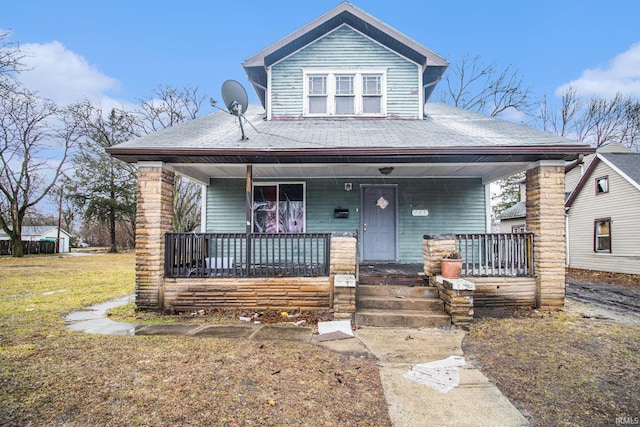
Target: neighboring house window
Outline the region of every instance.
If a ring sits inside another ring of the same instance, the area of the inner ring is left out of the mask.
[[[303,183],[266,183],[264,184],[255,184],[253,188],[254,201],[253,202],[253,231],[257,233],[303,233],[305,230],[305,202],[304,198],[305,190]]]
[[[596,179],[595,181],[596,187],[596,194],[608,193],[609,189],[608,180],[608,176],[604,176],[606,177],[601,177]]]
[[[328,116],[370,116],[378,117],[386,115],[386,69],[359,69],[355,70],[323,69],[303,69],[304,77],[304,115],[313,117]]]
[[[606,252],[611,253],[611,218],[603,218],[601,219],[596,219],[594,223],[594,251],[599,252]]]
[[[526,226],[520,225],[514,225],[516,226],[512,226],[512,233],[522,233],[526,232]]]

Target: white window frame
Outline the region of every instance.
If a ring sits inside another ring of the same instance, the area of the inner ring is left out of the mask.
[[[303,68],[303,116],[308,117],[386,117],[387,113],[387,68]],[[354,114],[336,114],[336,76],[354,76]],[[363,75],[379,75],[381,79],[381,111],[378,113],[363,113]],[[309,77],[314,75],[321,75],[326,76],[327,92],[327,109],[325,113],[309,113]]]
[[[286,185],[295,184],[302,185],[303,196],[302,196],[304,216],[303,233],[306,233],[307,218],[306,195],[306,181],[270,181],[268,182],[254,182],[252,185],[252,206],[256,205],[255,204],[255,196],[256,194],[255,187],[266,186],[276,186],[276,197],[277,197],[275,209],[276,209],[275,214],[277,219],[279,216],[279,201],[280,185]],[[255,215],[252,208],[251,219],[251,227],[252,233],[254,229]],[[281,230],[277,230],[276,235],[283,232]],[[277,221],[276,224],[279,225]]]

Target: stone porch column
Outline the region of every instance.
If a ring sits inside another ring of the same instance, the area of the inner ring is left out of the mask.
[[[335,319],[353,319],[355,311],[357,255],[357,240],[353,233],[333,233],[331,239],[330,281],[331,291],[330,299]]]
[[[536,307],[545,310],[564,310],[565,288],[565,222],[564,199],[564,161],[540,161],[526,172],[526,231],[534,233],[534,266],[536,277]]]
[[[164,233],[173,231],[173,196],[175,173],[171,167],[161,162],[138,162],[137,181],[136,243],[135,257],[136,261],[136,305],[139,309],[156,310],[161,310],[163,305],[164,252],[165,248]]]

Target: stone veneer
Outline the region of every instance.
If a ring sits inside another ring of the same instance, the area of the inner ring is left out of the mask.
[[[422,244],[424,264],[424,272],[430,279],[431,284],[435,286],[433,280],[437,275],[441,274],[441,269],[440,262],[443,252],[451,252],[456,250],[455,234],[434,234],[432,235],[425,235]]]
[[[340,319],[353,319],[356,308],[356,288],[355,283],[357,260],[357,239],[350,233],[333,233],[331,240],[331,255],[330,274],[331,288],[333,292],[332,301],[334,317]]]
[[[467,280],[459,278],[455,279],[444,278],[441,276],[436,276],[434,281],[438,289],[439,297],[443,300],[446,313],[450,315],[452,323],[456,325],[462,325],[472,323],[474,314],[474,298],[475,284]]]
[[[564,309],[565,287],[565,229],[564,192],[564,165],[559,162],[537,162],[535,167],[526,171],[526,230],[534,233],[534,266],[536,277],[536,307],[545,310],[560,310]]]
[[[164,234],[173,230],[173,194],[175,174],[171,168],[159,162],[143,162],[138,164],[137,179],[136,247],[135,253],[136,263],[136,304],[138,308],[155,310],[163,308],[163,286],[165,241]]]

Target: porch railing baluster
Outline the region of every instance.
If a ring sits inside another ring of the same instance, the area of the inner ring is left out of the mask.
[[[463,274],[467,276],[523,276],[534,277],[533,252],[534,241],[533,233],[494,233],[456,234],[457,247],[464,259],[463,268]]]
[[[325,276],[329,274],[330,248],[330,234],[309,234],[299,233],[273,234],[261,233],[248,236],[244,233],[166,233],[165,238],[165,277],[268,277],[285,275],[290,276]]]

